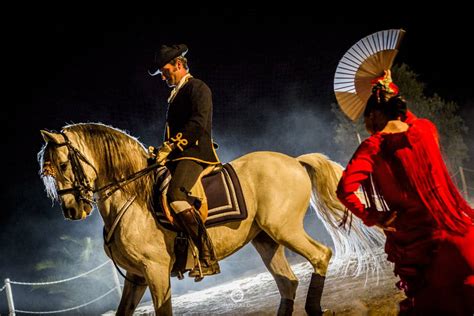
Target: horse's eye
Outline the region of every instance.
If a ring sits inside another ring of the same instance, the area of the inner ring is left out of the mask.
[[[62,162],[64,163],[60,163],[60,167],[61,171],[66,171],[68,164],[67,162]]]

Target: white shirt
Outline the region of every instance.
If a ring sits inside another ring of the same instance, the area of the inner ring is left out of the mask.
[[[168,99],[168,103],[170,103],[172,102],[179,91],[187,82],[193,76],[189,73],[186,74],[186,75],[182,77],[178,84],[173,88]]]

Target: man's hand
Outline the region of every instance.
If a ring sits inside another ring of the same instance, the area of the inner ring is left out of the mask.
[[[158,150],[158,149],[153,146],[149,146],[148,149],[148,154],[149,158],[147,159],[155,161],[157,156],[156,157]]]
[[[174,148],[174,144],[170,144],[169,142],[164,142],[160,148],[158,150],[156,154],[156,162],[161,165],[164,165],[168,156],[172,151]]]

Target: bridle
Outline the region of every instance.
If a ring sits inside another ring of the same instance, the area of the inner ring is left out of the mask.
[[[86,175],[83,164],[82,165],[81,160],[92,168],[98,177],[98,172],[94,166],[77,148],[73,146],[71,142],[65,133],[61,130],[61,134],[65,140],[63,143],[53,143],[54,147],[61,147],[66,146],[68,150],[68,159],[70,162],[74,177],[73,187],[65,188],[57,191],[58,196],[62,196],[66,194],[75,194],[76,199],[85,201],[91,204],[97,202],[90,198],[93,194],[95,190],[92,187],[89,180]],[[55,179],[56,174],[52,166],[50,166],[50,162],[46,162],[42,174],[44,176],[51,176]]]
[[[57,190],[58,197],[67,194],[74,194],[77,199],[85,201],[90,204],[95,204],[100,200],[104,200],[110,197],[115,192],[127,184],[136,180],[151,171],[158,168],[162,168],[161,172],[165,172],[165,167],[157,163],[152,164],[147,167],[136,172],[124,178],[109,183],[99,188],[95,189],[91,186],[90,182],[86,175],[82,161],[91,167],[98,177],[98,171],[80,150],[73,146],[71,142],[65,133],[61,130],[61,134],[65,140],[63,143],[54,143],[54,147],[59,147],[66,146],[68,150],[68,158],[70,162],[74,177],[73,187]],[[48,166],[46,162],[42,175],[55,177],[56,175],[52,166]],[[108,192],[96,198],[89,198],[97,193],[99,194],[106,191]]]
[[[73,186],[65,189],[57,190],[58,196],[73,193],[77,199],[85,201],[91,205],[96,204],[100,200],[104,200],[111,196],[116,191],[125,185],[136,180],[151,171],[157,168],[161,168],[159,175],[166,171],[166,167],[158,163],[155,163],[124,178],[107,184],[95,190],[90,184],[90,182],[85,173],[81,160],[92,168],[98,178],[98,171],[94,166],[76,147],[74,147],[64,131],[60,131],[65,140],[63,143],[55,143],[54,146],[59,147],[66,146],[68,150],[68,156],[74,176]],[[117,270],[125,279],[134,284],[142,286],[147,284],[139,284],[135,282],[122,273],[118,267],[113,257],[110,243],[116,227],[124,214],[129,207],[134,201],[137,196],[132,196],[120,209],[114,220],[112,225],[108,232],[105,226],[103,231],[105,244],[109,250],[111,258]],[[50,176],[54,178],[56,175],[50,161],[44,165],[42,176]],[[108,191],[101,197],[89,199],[89,195],[93,197],[95,193],[99,193]]]

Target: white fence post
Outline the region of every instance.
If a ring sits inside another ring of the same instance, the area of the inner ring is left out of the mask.
[[[119,296],[119,300],[120,300],[122,296],[122,292],[121,285],[120,283],[117,269],[112,261],[111,260],[111,265],[114,281],[117,291],[117,292]]]
[[[469,201],[468,192],[468,190],[464,173],[463,167],[461,166],[460,165],[459,169],[462,185],[462,189],[464,197],[466,201]]]
[[[4,279],[5,285],[7,299],[9,311],[9,315],[11,316],[15,316],[15,310],[11,285],[9,278]]]

